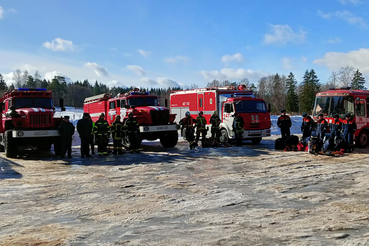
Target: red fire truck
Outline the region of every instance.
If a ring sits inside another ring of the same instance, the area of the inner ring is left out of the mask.
[[[157,96],[151,95],[147,92],[136,90],[123,94],[119,94],[115,97],[107,93],[89,97],[84,100],[84,111],[90,114],[93,121],[97,121],[101,113],[105,113],[105,118],[111,125],[114,121],[116,115],[120,115],[124,122],[128,117],[128,115],[131,111],[139,124],[141,139],[154,140],[159,139],[163,147],[174,147],[178,141],[178,132],[179,126],[174,123],[175,115],[169,113],[169,109],[159,105]],[[123,145],[127,147],[131,147],[128,136],[123,136]]]
[[[271,132],[270,127],[271,127],[270,114],[264,100],[259,98],[255,98],[251,90],[236,90],[232,87],[217,88],[207,88],[178,91],[172,92],[170,96],[170,103],[171,113],[176,114],[181,118],[184,117],[188,110],[195,119],[201,110],[208,123],[213,112],[216,111],[221,119],[220,130],[221,128],[221,141],[227,143],[229,139],[233,139],[236,137],[232,127],[233,121],[233,114],[237,113],[243,118],[245,123],[244,128],[243,139],[250,140],[255,144],[259,143],[262,139],[262,137],[270,136]],[[209,130],[206,136],[210,137],[211,133]],[[183,132],[181,136],[186,136]]]
[[[5,152],[6,156],[11,158],[16,157],[20,150],[22,150],[35,147],[40,150],[50,150],[52,144],[54,144],[54,150],[58,155],[60,151],[61,140],[57,129],[63,118],[54,118],[55,109],[53,105],[52,95],[51,91],[46,91],[46,89],[32,89],[20,88],[4,93],[4,96],[0,100],[0,107],[1,111],[0,118],[1,123],[0,128],[0,150]],[[60,101],[62,110],[64,109],[62,100]]]
[[[357,146],[362,147],[366,147],[369,143],[369,97],[369,91],[363,90],[351,90],[350,87],[343,87],[339,88],[332,88],[328,91],[320,92],[316,94],[315,104],[313,111],[313,117],[316,119],[321,112],[327,121],[331,123],[335,114],[339,115],[341,120],[345,119],[345,114],[350,113],[354,115],[357,126],[357,130],[355,133],[354,139]]]

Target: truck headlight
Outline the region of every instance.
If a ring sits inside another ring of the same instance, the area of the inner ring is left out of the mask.
[[[142,129],[145,131],[149,131],[149,127],[147,126],[146,126]]]

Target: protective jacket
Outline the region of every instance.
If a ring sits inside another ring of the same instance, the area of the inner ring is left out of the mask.
[[[233,129],[236,133],[240,133],[244,131],[244,121],[242,117],[240,116],[236,117],[235,116],[233,123]]]
[[[331,138],[340,137],[340,133],[342,128],[342,124],[340,120],[335,120],[330,124],[331,134]]]
[[[219,117],[219,116],[213,114],[210,119],[211,128],[214,129],[219,129],[219,124],[220,126],[221,121]]]
[[[287,115],[282,115],[278,118],[277,125],[280,128],[290,128],[292,124],[290,117]]]
[[[181,119],[179,123],[182,127],[182,129],[185,128],[187,129],[193,127],[193,124],[197,122],[197,120],[192,118],[191,116],[187,116],[185,117],[182,119]]]
[[[200,116],[199,115],[196,119],[196,124],[197,130],[205,130],[205,125],[206,127],[207,122],[205,118],[206,117]]]
[[[124,129],[128,131],[129,132],[134,132],[138,130],[139,129],[139,125],[138,121],[134,118],[130,119],[129,117],[125,122],[124,125]]]
[[[112,135],[114,140],[121,140],[122,138],[124,128],[124,124],[122,122],[118,121],[114,121],[111,127]]]
[[[301,131],[303,132],[303,137],[307,137],[311,135],[311,133],[313,126],[314,122],[312,118],[309,116],[308,116],[305,118],[304,116],[301,127]]]
[[[325,135],[325,133],[328,128],[328,123],[325,119],[321,119],[317,121],[317,126],[316,133],[318,137],[318,138],[323,139],[323,138]]]
[[[87,118],[81,118],[77,123],[77,131],[79,134],[81,138],[89,138],[91,136],[91,132],[93,128],[93,124],[91,120]]]

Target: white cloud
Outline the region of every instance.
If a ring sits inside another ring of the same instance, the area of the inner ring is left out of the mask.
[[[56,76],[64,77],[66,82],[68,83],[72,83],[73,82],[69,77],[62,73],[58,71],[51,71],[53,72],[49,72],[45,73],[44,78],[45,79],[51,81]]]
[[[282,65],[283,69],[288,70],[289,70],[293,69],[294,65],[293,67],[293,62],[294,62],[292,58],[284,57],[282,59]]]
[[[143,78],[141,78],[140,81],[144,83],[149,85],[151,87],[156,87],[165,88],[172,87],[170,88],[177,87],[182,87],[184,86],[180,84],[175,81],[165,77],[160,77],[156,78],[156,80],[145,77]]]
[[[18,13],[17,12],[16,10],[12,8],[13,9],[9,9],[8,12],[14,13]]]
[[[224,68],[219,71],[218,70],[208,71],[201,71],[202,76],[207,80],[211,80],[215,79],[220,80],[229,80],[231,81],[236,80],[240,80],[246,78],[250,80],[257,80],[266,75],[267,74],[263,72],[246,69],[238,68],[240,69],[228,68]]]
[[[2,7],[0,5],[0,19],[3,18],[4,11]]]
[[[347,22],[352,25],[356,25],[361,27],[363,28],[367,28],[367,25],[364,19],[361,17],[354,16],[351,12],[344,10],[346,11],[339,11],[327,13],[323,13],[322,11],[318,10],[318,13],[322,18],[327,19],[336,18],[341,19]]]
[[[101,66],[96,63],[93,63],[89,62],[85,64],[85,67],[93,69],[96,75],[100,77],[108,77],[109,75],[107,69],[105,67]]]
[[[68,40],[64,40],[60,38],[55,38],[51,43],[49,42],[42,43],[45,48],[50,49],[54,51],[75,51],[77,47],[76,45],[73,45],[73,42]]]
[[[337,37],[336,38],[332,38],[327,40],[327,42],[331,44],[340,43],[341,41],[341,39]]]
[[[143,49],[140,49],[136,51],[138,51],[138,54],[139,52],[142,56],[147,57],[151,54],[151,52],[142,50]]]
[[[329,52],[325,54],[323,58],[312,61],[314,62],[312,63],[325,66],[328,68],[333,71],[339,70],[342,67],[351,66],[355,68],[355,69],[359,69],[362,73],[369,75],[369,49],[361,49],[353,51],[347,53],[333,52]]]
[[[304,42],[305,40],[306,32],[300,29],[298,32],[294,32],[292,28],[288,25],[273,25],[269,24],[272,29],[272,33],[270,34],[265,34],[264,37],[264,42],[267,44],[272,44],[274,43],[279,44],[294,43],[299,44]]]
[[[15,73],[13,72],[9,72],[11,73],[3,74],[2,74],[6,84],[9,86],[13,84],[15,85]]]
[[[363,2],[360,0],[339,0],[339,1],[342,5],[346,5],[348,2],[350,4],[351,3],[355,5],[360,4]]]
[[[175,57],[168,57],[164,59],[165,62],[170,63],[177,63],[182,61],[183,62],[188,62],[189,58],[184,56],[177,56]]]
[[[243,62],[243,58],[242,54],[238,53],[237,53],[233,55],[227,55],[229,54],[222,56],[222,61],[223,63],[227,63],[233,61],[239,62]]]
[[[133,65],[127,65],[126,68],[131,71],[140,76],[144,76],[146,73],[146,72],[141,66]]]

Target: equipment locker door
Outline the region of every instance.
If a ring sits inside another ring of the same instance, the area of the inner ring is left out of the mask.
[[[204,111],[204,94],[202,93],[200,94],[198,94],[198,112],[203,111]]]

